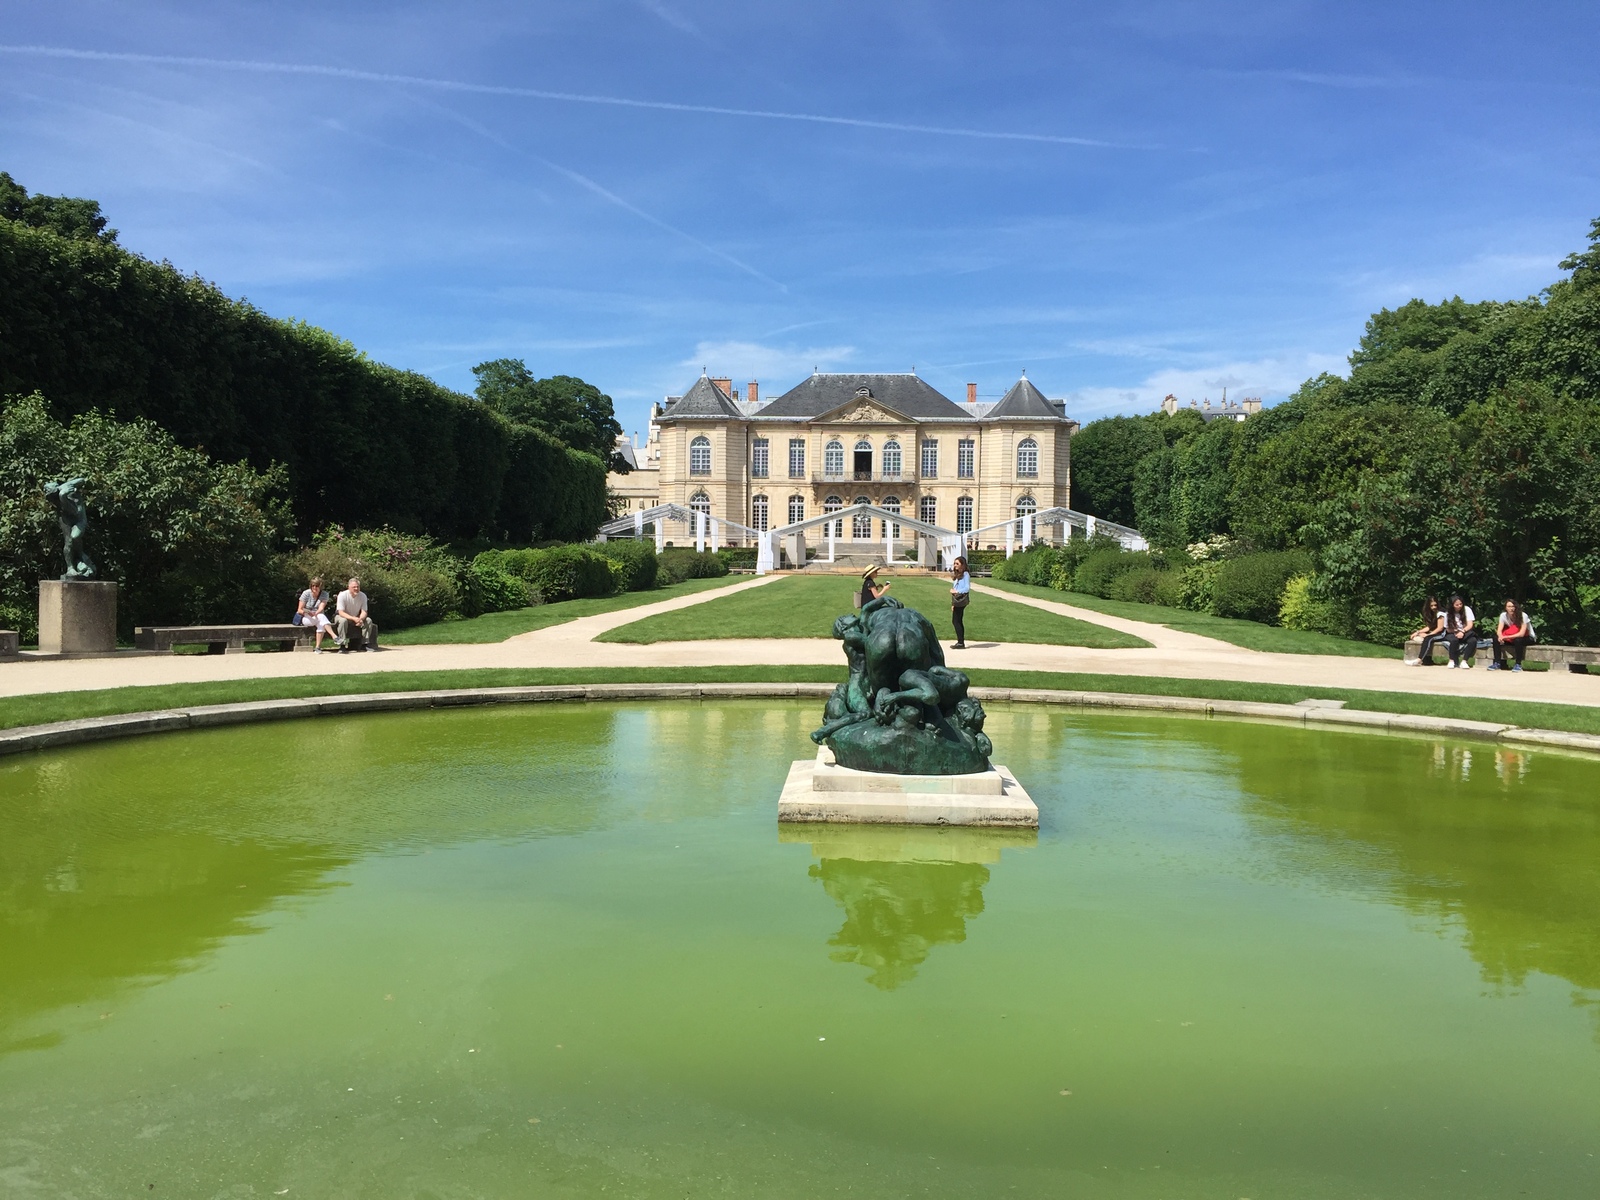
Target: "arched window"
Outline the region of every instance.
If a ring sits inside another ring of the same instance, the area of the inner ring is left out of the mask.
[[[930,495],[925,495],[919,499],[918,515],[921,521],[928,524],[937,524],[937,501],[935,497]]]
[[[1027,478],[1037,478],[1038,474],[1039,461],[1038,444],[1035,439],[1030,437],[1022,440],[1017,446],[1017,476]]]
[[[689,467],[691,475],[711,475],[711,446],[710,439],[703,435],[691,439],[689,453]]]
[[[706,513],[709,517],[711,510],[710,497],[703,491],[697,491],[690,499],[689,506],[693,511]]]
[[[898,479],[902,470],[902,453],[900,444],[897,440],[891,439],[885,443],[882,453],[882,473],[885,479]]]
[[[852,516],[852,538],[859,540],[869,540],[872,536],[872,520],[869,514],[857,512]],[[869,498],[865,496],[858,496],[852,503],[858,505],[870,504]]]
[[[844,451],[841,441],[833,440],[827,443],[824,450],[824,461],[823,468],[825,476],[832,478],[842,477],[844,473]]]
[[[1019,499],[1016,505],[1016,515],[1019,519],[1016,524],[1016,535],[1019,540],[1024,536],[1024,527],[1021,518],[1037,513],[1037,503],[1031,495],[1025,495]],[[1034,535],[1037,537],[1037,530]]]
[[[823,504],[823,515],[839,512],[843,506],[842,499],[836,495],[826,497]],[[825,537],[831,528],[834,537],[839,537],[843,535],[842,521],[824,522],[822,529]]]
[[[752,527],[758,531],[765,532],[768,528],[769,503],[767,495],[757,495],[752,498]]]
[[[805,519],[805,502],[803,496],[797,494],[789,496],[788,503],[788,524],[797,524]]]
[[[896,514],[901,512],[901,500],[896,496],[888,496],[882,501],[879,507]],[[892,523],[886,520],[882,523],[884,536],[898,538],[902,535],[899,523]]]
[[[973,498],[969,496],[962,496],[957,501],[956,533],[970,533],[973,528]]]

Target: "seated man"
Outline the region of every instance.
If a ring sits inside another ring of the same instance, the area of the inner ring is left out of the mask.
[[[362,642],[361,651],[371,651],[376,631],[370,615],[367,595],[362,591],[359,577],[349,579],[347,589],[338,595],[336,605],[336,626],[341,645],[340,653],[349,652],[352,628],[359,629]]]

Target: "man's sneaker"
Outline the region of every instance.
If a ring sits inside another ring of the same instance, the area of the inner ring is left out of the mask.
[[[361,646],[361,652],[371,652],[372,647],[368,646]]]
[[[1519,663],[1512,665],[1511,670],[1515,672],[1519,672],[1523,671],[1523,665]]]
[[[313,652],[315,654],[322,654],[323,650],[319,647],[314,647]]]
[[[1491,663],[1487,665],[1486,670],[1493,671],[1501,669],[1498,663],[1491,662]]]

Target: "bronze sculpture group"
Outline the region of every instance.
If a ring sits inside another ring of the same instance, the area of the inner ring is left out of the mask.
[[[888,596],[879,595],[864,602],[859,613],[842,616],[834,623],[833,635],[843,641],[850,677],[836,688],[826,705],[824,725],[810,735],[816,743],[830,745],[838,765],[859,770],[897,774],[944,775],[988,771],[992,744],[983,731],[985,716],[981,703],[968,695],[969,677],[945,666],[943,649],[932,623],[921,613]]]

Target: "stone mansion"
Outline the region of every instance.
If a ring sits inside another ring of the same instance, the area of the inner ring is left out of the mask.
[[[682,395],[654,406],[644,447],[619,438],[619,450],[636,465],[634,471],[608,478],[620,515],[671,502],[765,532],[863,501],[965,534],[1043,509],[1069,506],[1070,438],[1079,426],[1065,415],[1063,401],[1050,401],[1024,376],[997,402],[978,402],[975,384],[968,384],[965,404],[950,400],[915,374],[814,374],[775,399],[763,400],[754,381],[740,399],[728,378],[702,377]],[[835,536],[853,540],[879,540],[886,534],[867,517],[840,523]],[[681,540],[687,529],[667,531]]]

